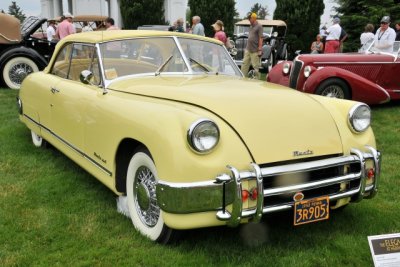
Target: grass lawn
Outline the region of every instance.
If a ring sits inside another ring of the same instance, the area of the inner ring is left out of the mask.
[[[183,238],[178,244],[167,246],[158,245],[147,240],[135,231],[129,219],[116,212],[116,199],[112,192],[54,148],[44,149],[35,148],[31,143],[30,131],[19,121],[15,101],[18,91],[0,88],[0,266],[205,266],[373,266],[366,236],[400,232],[400,178],[398,174],[400,158],[400,102],[373,107],[373,125],[379,148],[383,153],[382,174],[379,192],[375,198],[351,205],[340,211],[332,211],[330,220],[298,227],[292,226],[292,214],[284,213],[266,218],[259,225],[244,225],[238,228],[219,227],[186,231]]]

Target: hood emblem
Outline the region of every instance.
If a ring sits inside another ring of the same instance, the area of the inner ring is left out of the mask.
[[[315,153],[311,150],[308,150],[304,151],[293,151],[293,156],[296,157],[301,156],[312,155]]]

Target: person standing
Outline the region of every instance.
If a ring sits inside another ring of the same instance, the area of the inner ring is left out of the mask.
[[[342,30],[340,24],[339,26],[340,20],[338,17],[334,17],[333,20],[333,25],[328,28],[326,32],[327,34],[325,46],[325,53],[338,53],[340,49],[340,38],[341,32]]]
[[[178,32],[183,32],[181,33],[185,32],[184,28],[183,27],[184,21],[183,23],[183,18],[179,18],[176,22],[176,27],[175,31]]]
[[[201,22],[201,18],[198,16],[194,16],[192,19],[192,34],[200,35],[201,36],[205,36],[204,29],[204,27]]]
[[[106,30],[120,30],[119,27],[115,26],[115,22],[113,18],[109,17],[105,20],[105,24]]]
[[[324,49],[324,46],[321,40],[321,37],[319,33],[316,37],[316,41],[314,41],[311,45],[311,54],[316,54],[323,53]]]
[[[396,33],[396,37],[395,41],[400,41],[400,21],[398,21],[395,25]]]
[[[83,22],[82,32],[89,32],[94,30],[89,26],[88,22]]]
[[[227,41],[227,37],[224,31],[223,30],[223,22],[221,20],[217,20],[214,24],[211,25],[215,31],[214,38],[220,41],[225,45]]]
[[[67,12],[62,16],[65,18],[58,26],[55,34],[60,40],[67,36],[76,32],[74,27],[72,23],[74,18],[72,14],[68,12]]]
[[[360,36],[360,40],[361,46],[363,46],[374,39],[374,35],[375,36],[373,32],[374,31],[374,27],[373,24],[367,24],[364,29],[364,31]]]
[[[263,35],[263,29],[261,25],[257,21],[257,16],[255,13],[251,13],[248,17],[250,24],[249,34],[245,51],[243,61],[241,68],[242,72],[247,78],[250,67],[250,63],[253,67],[257,78],[259,78],[260,59],[262,55]]]
[[[46,30],[47,38],[48,41],[52,41],[56,34],[56,29],[57,29],[55,24],[55,20],[48,20],[48,26]]]
[[[389,27],[390,23],[390,17],[388,16],[384,16],[381,20],[381,24],[380,22],[381,27],[376,31],[374,38],[374,47],[378,49],[382,52],[394,53],[393,52],[393,47],[396,37],[396,33],[393,29]]]

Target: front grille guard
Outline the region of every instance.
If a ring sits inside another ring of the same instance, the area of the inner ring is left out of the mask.
[[[174,183],[159,180],[156,186],[157,203],[163,211],[174,214],[185,214],[215,211],[217,219],[223,221],[228,225],[233,227],[238,225],[242,219],[246,218],[254,222],[258,222],[264,214],[293,208],[294,202],[264,203],[265,198],[309,190],[320,190],[347,182],[354,184],[345,190],[339,189],[331,193],[320,195],[328,195],[331,201],[351,197],[351,201],[356,202],[364,198],[372,198],[377,193],[380,171],[380,153],[370,146],[366,146],[366,153],[356,149],[351,149],[351,154],[347,156],[336,157],[269,167],[261,167],[253,162],[247,170],[240,170],[228,165],[228,172],[218,175],[215,179],[202,182]],[[304,173],[338,167],[356,165],[355,169],[350,168],[348,173],[339,173],[319,179],[286,186],[274,187],[264,187],[264,179],[274,176],[297,173]],[[257,195],[255,207],[248,209],[243,209],[242,194],[242,185],[243,181],[255,181],[257,185]],[[376,173],[372,184],[366,186],[366,160],[371,161]]]
[[[293,204],[286,204],[271,206],[264,206],[264,197],[298,192],[302,190],[313,189],[354,180],[360,179],[359,188],[340,192],[329,195],[330,200],[336,200],[348,197],[352,197],[352,201],[356,202],[360,201],[364,198],[370,198],[374,197],[377,191],[380,171],[380,153],[374,148],[367,146],[369,153],[364,153],[357,149],[351,149],[351,156],[319,160],[311,162],[298,163],[275,167],[260,168],[257,164],[252,164],[253,171],[248,171],[240,172],[231,166],[227,166],[232,175],[223,174],[216,179],[222,183],[234,182],[236,188],[232,206],[231,213],[227,210],[225,205],[218,211],[216,215],[219,220],[226,221],[227,225],[232,226],[237,226],[243,218],[249,218],[254,222],[258,222],[264,214],[293,208]],[[356,173],[348,173],[340,176],[308,183],[269,189],[263,189],[263,178],[272,175],[297,172],[303,172],[335,166],[346,165],[344,164],[360,163],[360,171]],[[242,181],[248,180],[256,178],[258,195],[256,208],[245,210],[243,208],[241,193],[242,189]],[[372,159],[375,171],[375,176],[373,184],[366,186],[366,175],[365,164],[367,159]]]
[[[296,89],[297,87],[297,83],[299,78],[300,72],[304,64],[304,62],[296,59],[293,61],[292,68],[289,78],[289,87],[293,89]]]

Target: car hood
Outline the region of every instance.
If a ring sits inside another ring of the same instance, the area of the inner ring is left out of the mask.
[[[229,124],[237,133],[246,145],[256,163],[274,162],[298,158],[342,153],[342,144],[336,124],[329,111],[313,98],[303,93],[277,85],[258,81],[249,81],[239,78],[232,78],[224,76],[191,76],[186,78],[158,77],[139,78],[116,81],[109,86],[110,89],[187,103],[201,107],[217,115]],[[220,137],[223,139],[223,132]]]

